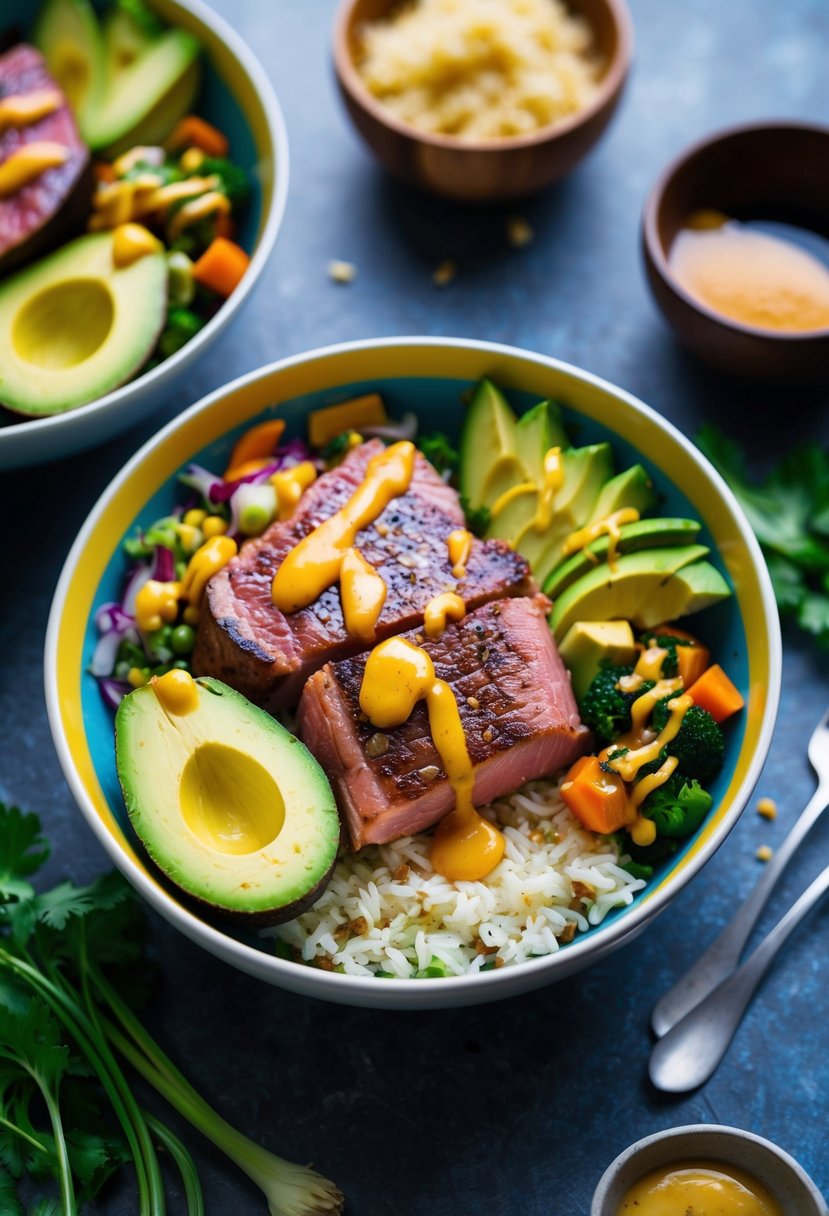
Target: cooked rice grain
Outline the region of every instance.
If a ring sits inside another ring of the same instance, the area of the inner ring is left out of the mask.
[[[537,781],[483,811],[503,829],[506,839],[505,857],[484,882],[451,882],[432,870],[429,860],[431,836],[423,833],[340,857],[328,888],[310,910],[292,922],[265,932],[297,950],[304,962],[333,966],[348,974],[416,977],[437,964],[454,976],[477,972],[483,967],[511,965],[558,951],[560,937],[599,924],[612,908],[628,905],[645,883],[622,870],[614,842],[584,830],[563,804],[555,781]],[[366,924],[365,932],[352,931],[360,917]]]

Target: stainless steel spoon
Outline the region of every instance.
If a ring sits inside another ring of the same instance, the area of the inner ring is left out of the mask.
[[[712,1075],[725,1053],[752,997],[777,953],[800,922],[814,907],[829,889],[829,865],[810,885],[744,963],[713,990],[668,1032],[655,1046],[650,1059],[649,1074],[654,1085],[665,1092],[681,1093],[698,1087]]]
[[[809,759],[818,776],[819,784],[814,794],[794,825],[767,865],[757,885],[722,932],[689,970],[655,1005],[650,1022],[657,1037],[664,1035],[736,968],[747,940],[773,888],[794,853],[829,803],[829,709],[813,731],[808,747]]]

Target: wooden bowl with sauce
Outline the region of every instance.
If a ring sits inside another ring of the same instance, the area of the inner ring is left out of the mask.
[[[358,69],[362,29],[369,23],[382,20],[401,7],[399,0],[343,0],[336,16],[333,38],[334,67],[342,96],[354,126],[381,162],[396,176],[426,190],[460,202],[481,203],[509,200],[537,192],[569,173],[596,143],[608,124],[623,91],[632,55],[632,22],[624,0],[566,0],[569,11],[585,20],[593,35],[593,47],[601,62],[596,90],[586,105],[567,117],[523,135],[480,139],[432,133],[400,120],[369,90]]]
[[[817,1188],[800,1165],[784,1150],[756,1134],[729,1126],[701,1124],[668,1129],[645,1138],[630,1146],[610,1165],[602,1177],[593,1198],[589,1216],[649,1216],[675,1212],[680,1216],[691,1210],[687,1191],[683,1192],[678,1173],[686,1169],[695,1176],[693,1210],[716,1210],[726,1216],[730,1212],[766,1216],[827,1216],[827,1205]],[[663,1178],[661,1191],[648,1194],[648,1182],[654,1183]],[[754,1206],[749,1206],[749,1195],[754,1199]],[[720,1179],[733,1180],[733,1185]]]
[[[744,377],[784,383],[829,382],[829,127],[783,121],[728,129],[693,146],[669,165],[651,192],[644,208],[642,242],[648,280],[658,305],[684,345],[716,369]],[[707,228],[715,243],[699,240]]]

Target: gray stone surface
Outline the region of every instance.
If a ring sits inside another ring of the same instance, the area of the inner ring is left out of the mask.
[[[717,1075],[698,1093],[681,1099],[659,1097],[646,1081],[650,1005],[709,939],[757,878],[756,846],[778,843],[813,789],[804,744],[827,699],[827,665],[796,637],[787,635],[780,721],[758,791],[780,800],[780,818],[770,825],[749,808],[718,856],[647,932],[600,967],[530,997],[469,1011],[400,1015],[330,1007],[269,989],[215,961],[153,917],[151,936],[161,975],[147,1019],[171,1053],[232,1122],[296,1160],[312,1160],[343,1187],[353,1216],[473,1216],[574,1216],[584,1213],[603,1168],[628,1142],[660,1128],[698,1120],[732,1123],[769,1136],[795,1155],[829,1194],[827,963],[827,911],[816,912],[771,973]],[[646,292],[638,251],[639,216],[646,192],[660,168],[687,143],[708,130],[757,117],[796,116],[825,121],[829,108],[829,10],[825,0],[631,1],[638,39],[635,70],[620,112],[600,147],[566,183],[520,209],[536,230],[536,242],[520,252],[506,246],[502,211],[466,212],[407,192],[386,180],[348,126],[332,86],[328,41],[334,0],[214,0],[261,56],[282,100],[291,140],[292,185],[284,229],[257,293],[244,316],[193,373],[186,401],[263,362],[329,342],[388,334],[421,333],[495,338],[561,357],[620,383],[693,435],[701,420],[715,419],[741,438],[760,466],[791,439],[829,440],[825,395],[733,384],[704,370],[676,347]],[[106,448],[57,465],[2,477],[3,556],[0,796],[39,811],[56,846],[50,873],[84,880],[103,870],[107,861],[77,811],[57,765],[46,721],[40,668],[49,603],[64,555],[96,497],[135,447],[159,424],[156,418]],[[194,1133],[187,1135],[204,1174],[209,1216],[263,1211],[258,1195]],[[780,886],[780,908],[829,860],[829,825],[820,826]],[[113,1216],[137,1210],[127,1176],[99,1208]],[[355,261],[360,275],[347,289],[330,283],[325,268],[332,257]],[[458,278],[443,292],[432,287],[431,272],[446,257],[458,261]]]

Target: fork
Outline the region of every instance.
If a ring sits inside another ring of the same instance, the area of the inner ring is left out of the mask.
[[[826,867],[802,894],[764,939],[750,957],[704,998],[657,1042],[650,1058],[649,1075],[654,1085],[665,1092],[680,1093],[696,1088],[711,1076],[723,1057],[757,988],[777,954],[800,922],[820,901],[829,889],[829,867]]]
[[[792,856],[829,804],[829,709],[814,729],[808,747],[808,758],[818,777],[818,785],[812,797],[766,867],[760,880],[726,927],[685,975],[661,997],[653,1009],[651,1023],[657,1037],[663,1036],[735,970],[750,934],[771,892]]]

